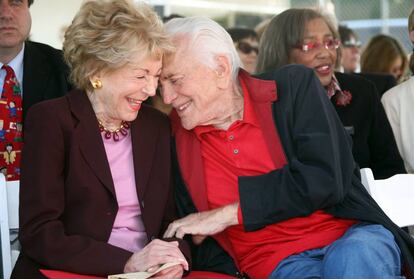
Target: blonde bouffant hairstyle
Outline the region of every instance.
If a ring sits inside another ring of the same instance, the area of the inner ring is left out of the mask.
[[[139,64],[140,61],[133,61],[133,57],[137,55],[143,59],[150,57],[161,58],[164,54],[175,51],[164,30],[162,22],[152,8],[145,4],[135,4],[130,0],[89,0],[83,4],[65,33],[65,39],[63,45],[64,57],[71,70],[70,79],[77,88],[88,91],[93,90],[90,80],[95,75],[102,72],[110,72],[118,69],[129,63]]]

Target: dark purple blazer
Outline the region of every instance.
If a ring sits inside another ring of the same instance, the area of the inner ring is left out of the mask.
[[[25,143],[22,160],[22,171],[20,191],[20,229],[19,237],[22,247],[22,251],[11,278],[42,278],[38,271],[39,267],[62,270],[82,274],[104,275],[121,273],[132,252],[107,244],[118,209],[113,182],[103,143],[95,114],[85,92],[73,91],[66,96],[37,104],[30,109],[25,125]],[[175,212],[170,167],[170,129],[167,117],[154,109],[143,105],[136,120],[132,122],[130,133],[132,137],[133,155],[138,196],[142,212],[142,217],[149,241],[155,238],[161,238],[165,228],[174,217]],[[182,248],[187,255],[187,246],[182,242]]]

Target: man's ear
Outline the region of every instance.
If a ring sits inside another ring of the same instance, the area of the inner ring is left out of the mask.
[[[414,43],[414,31],[411,31],[410,34],[410,38],[412,43]]]
[[[225,89],[231,86],[232,82],[231,65],[228,57],[224,55],[217,55],[215,59],[216,59],[216,70],[215,70],[217,77],[218,84],[219,88]]]

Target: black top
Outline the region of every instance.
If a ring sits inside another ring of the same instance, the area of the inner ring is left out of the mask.
[[[364,73],[355,73],[355,75],[364,77],[366,79],[372,82],[375,86],[379,95],[380,100],[382,96],[386,91],[397,85],[397,83],[394,77],[394,76],[388,74],[384,74]]]
[[[336,73],[335,74],[342,90],[348,90],[352,95],[352,99],[350,104],[346,106],[334,106],[343,124],[353,139],[353,152],[354,158],[361,168],[370,167],[373,172],[376,179],[383,179],[399,173],[406,173],[403,161],[400,155],[394,138],[393,133],[374,85],[365,79],[355,75]]]

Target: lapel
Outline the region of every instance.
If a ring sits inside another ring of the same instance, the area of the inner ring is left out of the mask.
[[[150,116],[146,107],[142,106],[139,112],[136,120],[131,123],[131,135],[133,155],[135,177],[138,196],[141,202],[144,197],[152,167],[153,160],[156,153],[155,146],[158,141],[159,129]]]
[[[177,147],[177,158],[181,170],[181,174],[191,196],[195,206],[199,212],[205,211],[209,210],[207,198],[206,187],[204,176],[204,168],[202,160],[200,143],[192,131],[187,131],[181,126],[179,117],[174,109],[171,114],[171,118],[175,135]]]
[[[23,113],[27,112],[27,108],[36,103],[44,99],[44,92],[49,80],[51,73],[52,69],[50,63],[45,62],[46,58],[42,52],[38,51],[34,45],[30,42],[25,42],[25,46],[23,62],[24,63],[23,68]]]
[[[114,197],[116,197],[114,186],[103,142],[100,131],[98,126],[96,117],[86,93],[83,91],[76,90],[70,92],[68,96],[71,110],[73,115],[78,121],[78,125],[75,126],[74,137],[79,140],[80,151],[88,165],[89,165],[93,172],[107,189],[111,192]]]

